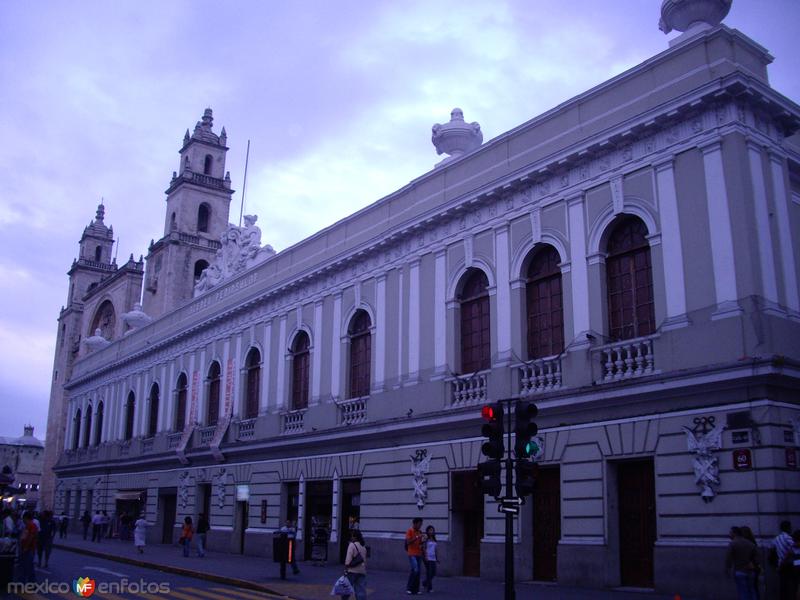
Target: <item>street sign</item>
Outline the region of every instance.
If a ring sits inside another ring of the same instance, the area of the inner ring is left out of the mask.
[[[505,497],[500,499],[503,505],[523,505],[525,502],[524,498],[520,497]]]
[[[501,503],[498,507],[498,512],[510,514],[519,514],[519,506],[514,504],[515,505],[505,505]]]

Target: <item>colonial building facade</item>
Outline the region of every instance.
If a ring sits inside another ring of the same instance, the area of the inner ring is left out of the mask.
[[[797,468],[800,420],[800,314],[798,256],[800,209],[800,108],[768,86],[766,50],[718,20],[692,26],[663,53],[488,142],[456,109],[450,122],[434,128],[434,143],[451,157],[401,189],[285,250],[265,257],[206,288],[194,286],[226,252],[230,179],[223,175],[227,140],[214,134],[210,109],[183,143],[180,168],[169,185],[164,237],[150,247],[147,262],[111,269],[100,209],[70,275],[74,288],[59,323],[50,424],[64,431],[52,455],[56,476],[47,501],[72,515],[92,508],[145,511],[153,541],[171,542],[184,515],[211,514],[210,548],[269,555],[272,534],[286,518],[297,519],[301,556],[340,560],[348,526],[358,519],[376,568],[406,568],[401,539],[413,516],[436,527],[442,550],[441,572],[499,578],[503,575],[503,518],[475,486],[480,450],[480,406],[497,398],[532,398],[541,410],[538,488],[515,522],[516,577],[601,587],[627,585],[712,597],[729,593],[719,579],[729,526],[748,523],[761,539],[773,535],[779,519],[800,517],[800,473]],[[143,311],[119,286],[143,286]],[[83,256],[96,229],[99,255]]]

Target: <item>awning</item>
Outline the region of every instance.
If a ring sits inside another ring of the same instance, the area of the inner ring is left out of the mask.
[[[123,491],[117,491],[115,495],[115,500],[139,500],[141,496],[144,492],[143,490],[127,490]]]

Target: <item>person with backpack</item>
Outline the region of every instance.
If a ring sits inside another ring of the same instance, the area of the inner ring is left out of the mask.
[[[350,535],[350,542],[348,546],[345,561],[345,565],[346,575],[354,590],[355,600],[366,600],[367,596],[366,589],[366,559],[367,553],[363,537],[358,529],[352,529]],[[349,600],[350,594],[341,595],[342,600]]]
[[[412,520],[412,525],[407,531],[405,536],[404,545],[409,561],[410,571],[407,583],[406,594],[415,595],[419,593],[420,579],[423,557],[423,544],[425,540],[425,536],[420,532],[423,521],[421,517],[417,517]]]

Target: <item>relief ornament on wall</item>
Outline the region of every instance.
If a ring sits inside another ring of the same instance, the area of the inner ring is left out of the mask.
[[[429,470],[431,458],[426,449],[420,449],[411,457],[412,463],[412,469],[414,492],[414,497],[416,500],[416,504],[419,510],[423,510],[427,496],[427,474]]]
[[[712,486],[720,485],[719,472],[719,459],[712,453],[722,448],[722,434],[725,428],[722,424],[716,425],[714,416],[709,417],[698,417],[693,420],[694,428],[682,427],[687,434],[688,450],[694,454],[693,463],[696,484],[702,488],[700,495],[704,502],[708,503],[712,501],[716,494]]]

